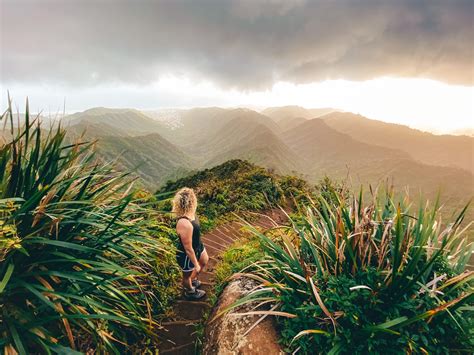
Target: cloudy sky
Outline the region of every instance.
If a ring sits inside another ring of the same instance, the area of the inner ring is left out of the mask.
[[[27,95],[35,108],[57,112],[65,100],[68,112],[96,106],[147,108],[205,106],[246,106],[259,107],[296,104],[308,107],[335,107],[364,114],[369,117],[436,131],[445,131],[474,126],[473,46],[474,40],[474,0],[381,1],[369,0],[245,0],[237,1],[215,0],[189,1],[57,0],[0,0],[1,24],[0,61],[1,105],[5,106],[7,89],[18,103]]]

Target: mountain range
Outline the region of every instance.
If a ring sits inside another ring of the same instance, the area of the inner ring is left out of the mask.
[[[100,154],[109,160],[113,158],[121,165],[134,171],[146,188],[155,189],[164,184],[167,180],[177,178],[199,169],[212,167],[231,159],[244,159],[280,173],[290,173],[304,178],[310,182],[316,182],[326,175],[338,179],[350,178],[354,186],[387,180],[400,187],[408,186],[416,193],[420,191],[429,196],[433,196],[440,190],[453,207],[458,207],[474,194],[474,138],[465,136],[437,135],[419,131],[405,126],[382,122],[351,113],[328,108],[311,110],[295,106],[268,108],[260,112],[242,108],[230,109],[215,107],[165,111],[155,115],[131,109],[95,108],[66,117],[70,136],[82,134],[89,138],[98,138],[97,149]]]
[[[433,165],[442,166],[450,166],[464,169],[474,172],[473,138],[468,136],[436,135],[407,127],[402,125],[387,123],[369,119],[359,115],[348,113],[333,113],[328,115],[324,116],[324,120],[329,126],[362,142],[402,150],[418,161]]]

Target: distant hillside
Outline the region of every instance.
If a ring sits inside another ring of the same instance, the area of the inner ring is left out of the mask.
[[[54,125],[59,121],[62,116],[62,113],[53,114],[47,115],[43,113],[40,114],[36,113],[29,113],[29,121],[31,122],[34,120],[40,121],[43,127],[49,127]],[[14,116],[13,123],[14,127],[22,127],[25,123],[25,113],[15,113]],[[0,127],[3,129],[4,121],[0,121]],[[7,119],[9,125],[12,123]]]
[[[422,192],[428,197],[433,199],[440,190],[447,206],[446,210],[452,211],[456,208],[462,208],[474,195],[474,175],[468,171],[457,168],[437,166],[419,162],[411,158],[407,152],[400,150],[361,142],[328,126],[325,120],[316,119],[307,121],[301,125],[284,133],[283,140],[298,155],[305,159],[303,172],[309,181],[314,182],[326,175],[335,178],[341,178],[350,177],[354,187],[370,183],[376,185],[383,181],[388,181],[401,189],[409,186],[411,191],[416,194]],[[470,210],[469,216],[474,218],[474,213]]]
[[[138,110],[128,109],[92,108],[88,110],[70,115],[64,118],[65,123],[77,132],[81,129],[91,130],[91,134],[98,136],[112,135],[135,136],[144,134],[157,133],[165,134],[170,129],[165,125],[145,115]]]
[[[340,175],[353,168],[370,163],[392,159],[399,159],[408,158],[408,155],[398,150],[377,147],[357,141],[352,138],[333,129],[319,119],[307,120],[307,121],[283,134],[283,141],[299,156],[305,160],[305,172],[315,177],[320,177],[326,174],[331,174]]]
[[[271,168],[278,172],[284,173],[299,170],[299,159],[281,140],[278,136],[281,132],[280,126],[268,117],[252,110],[246,109],[225,109],[213,107],[209,108],[199,108],[181,111],[180,124],[172,130],[165,130],[162,137],[168,140],[190,158],[182,163],[184,167],[189,166],[203,168],[219,164],[231,159],[245,159],[265,167]],[[91,117],[87,122],[97,137],[105,136],[99,132],[107,131],[103,118],[98,122]],[[136,140],[135,150],[143,154],[147,151],[147,147],[142,147],[143,142]],[[141,122],[141,118],[129,113],[126,121],[131,122],[138,118]],[[107,112],[109,120],[113,120],[114,116]],[[80,125],[76,125],[72,127],[77,130]],[[117,141],[115,145],[119,145],[123,141]],[[122,136],[126,136],[128,132],[123,132]],[[100,123],[101,127],[96,128]]]
[[[99,139],[97,149],[100,156],[104,157],[106,161],[115,160],[128,171],[133,171],[133,173],[140,177],[145,186],[149,188],[155,189],[168,180],[178,178],[188,173],[196,167],[192,159],[179,148],[156,133],[143,136],[131,137],[103,136]]]
[[[331,108],[317,108],[309,109],[298,106],[283,106],[279,107],[271,107],[267,108],[260,113],[267,116],[278,122],[288,118],[294,118],[299,117],[303,118],[308,119],[316,118],[321,116],[338,110]]]
[[[235,119],[222,128],[216,135],[207,142],[202,142],[202,146],[210,157],[204,166],[211,166],[222,163],[231,159],[244,159],[264,167],[270,168],[280,173],[287,173],[300,170],[299,159],[297,155],[267,126],[251,118],[243,118],[239,119]]]
[[[86,120],[84,121],[80,121],[72,125],[67,128],[67,134],[74,137],[81,136],[92,139],[94,138],[110,136],[117,136],[130,137],[134,136],[134,135],[132,130],[125,130],[114,126],[108,123],[98,121],[97,123],[92,120]]]
[[[284,106],[282,107],[271,107],[264,110],[260,113],[269,117],[277,123],[283,131],[290,129],[297,126],[301,124],[306,120],[316,118],[331,112],[337,111],[335,109],[329,108],[308,109],[298,106]]]
[[[410,128],[406,126],[388,123],[369,119],[362,116],[350,113],[332,113],[322,117],[329,126],[362,142],[390,148],[403,150],[416,160],[425,164],[456,167],[474,172],[474,138],[463,136],[441,135],[435,135]]]
[[[220,130],[226,125],[236,119],[249,120],[265,125],[273,131],[279,131],[279,126],[269,118],[255,111],[241,108],[235,109],[209,108],[197,108],[188,111],[181,117],[181,127],[174,131],[176,138],[175,143],[184,146],[190,146],[192,147],[215,137]]]
[[[175,129],[181,126],[181,118],[187,110],[183,109],[174,109],[169,109],[144,110],[140,111],[146,115],[158,121],[173,129]]]
[[[455,130],[450,133],[453,135],[459,136],[463,135],[471,137],[474,137],[474,128],[464,128],[466,129],[461,129]]]
[[[180,118],[180,125],[174,132],[174,143],[181,145],[186,145],[201,139],[216,129],[220,125],[219,118],[221,115],[225,114],[230,110],[216,107],[210,107],[208,108],[195,108],[183,112]]]

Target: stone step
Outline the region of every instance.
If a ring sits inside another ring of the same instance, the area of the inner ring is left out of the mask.
[[[171,348],[171,349],[160,350],[159,354],[178,355],[194,355],[198,352],[196,352],[196,347],[194,342],[190,342],[185,344]]]
[[[205,290],[207,294],[208,293],[212,291],[214,286],[214,283],[212,283],[201,281],[201,284],[200,289]]]
[[[220,240],[214,237],[211,238],[210,236],[206,236],[201,239],[206,247],[209,245],[219,250],[225,250],[231,243],[232,242],[224,241]]]
[[[234,242],[240,238],[240,234],[239,236],[235,235],[230,235],[226,232],[222,230],[216,229],[215,231],[215,235],[223,240],[229,241],[228,242],[229,244],[233,244]]]
[[[275,227],[275,225],[266,223],[258,223],[260,224],[255,224],[255,226],[260,228],[261,230],[265,231]]]
[[[162,324],[163,328],[159,332],[158,330],[158,335],[161,340],[160,348],[163,352],[163,350],[170,350],[182,344],[186,338],[186,342],[190,342],[194,343],[197,337],[197,334],[195,330],[195,326],[198,322],[191,322],[188,320],[182,320],[180,321],[166,322]]]
[[[175,320],[170,322],[163,323],[164,329],[159,331],[159,335],[163,342],[159,344],[159,354],[186,355],[196,354],[195,340],[197,336],[195,329],[195,325],[199,324],[204,314],[209,311],[210,307],[206,296],[203,300],[195,301],[190,301],[183,298],[176,300],[174,306]],[[205,290],[208,293],[213,291],[216,276],[214,272],[215,267],[221,258],[222,253],[231,245],[244,236],[247,232],[242,229],[246,225],[241,221],[232,221],[218,227],[212,231],[205,234],[202,238],[208,252],[210,259],[207,269],[200,274],[199,278],[202,283],[201,289]],[[252,224],[264,229],[271,228],[275,226],[273,222],[267,218],[261,216],[257,219],[255,215],[251,215],[248,220],[253,220]],[[282,211],[277,211],[271,216],[277,216]]]
[[[221,249],[226,249],[235,242],[232,240],[225,240],[221,238],[218,237],[220,236],[213,235],[202,239],[205,241],[211,243],[211,244],[216,246]]]
[[[213,272],[215,268],[215,267],[219,261],[218,258],[214,257],[212,258],[210,258],[208,263],[205,269],[206,270],[201,272],[203,272],[207,271],[208,272]]]
[[[199,301],[176,300],[174,308],[174,312],[179,320],[187,320],[199,322],[202,318],[205,313],[209,310],[210,306],[205,300]]]
[[[218,248],[212,245],[205,245],[207,252],[208,250],[208,255],[211,257],[215,257],[217,255],[221,254],[224,249],[225,251],[225,248]]]
[[[275,227],[276,225],[273,221],[267,218],[262,218],[255,223],[256,225],[268,228]]]
[[[232,230],[224,229],[224,227],[222,226],[212,231],[219,237],[228,240],[232,242],[240,238],[241,234],[239,230]]]
[[[204,238],[201,239],[205,240],[209,240],[220,244],[224,244],[228,245],[233,243],[235,240],[235,238],[229,237],[229,236],[218,233],[217,234],[217,230],[215,230],[211,233],[209,233],[202,237]]]
[[[199,276],[199,280],[202,282],[213,283],[215,278],[215,273],[207,271],[203,271],[205,272],[201,272],[201,273]]]
[[[242,226],[243,228],[242,222],[232,222],[232,224],[228,226],[226,226],[227,230],[229,233],[229,234],[233,236],[233,238],[240,238],[244,233],[242,229]]]

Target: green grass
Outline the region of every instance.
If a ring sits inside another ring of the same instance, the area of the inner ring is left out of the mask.
[[[221,261],[217,265],[215,269],[216,278],[215,281],[216,283],[213,294],[211,298],[213,304],[217,301],[217,297],[220,295],[227,284],[231,276],[243,270],[263,257],[263,252],[259,247],[259,240],[253,236],[249,236],[247,239],[241,240],[230,247],[223,253]]]

